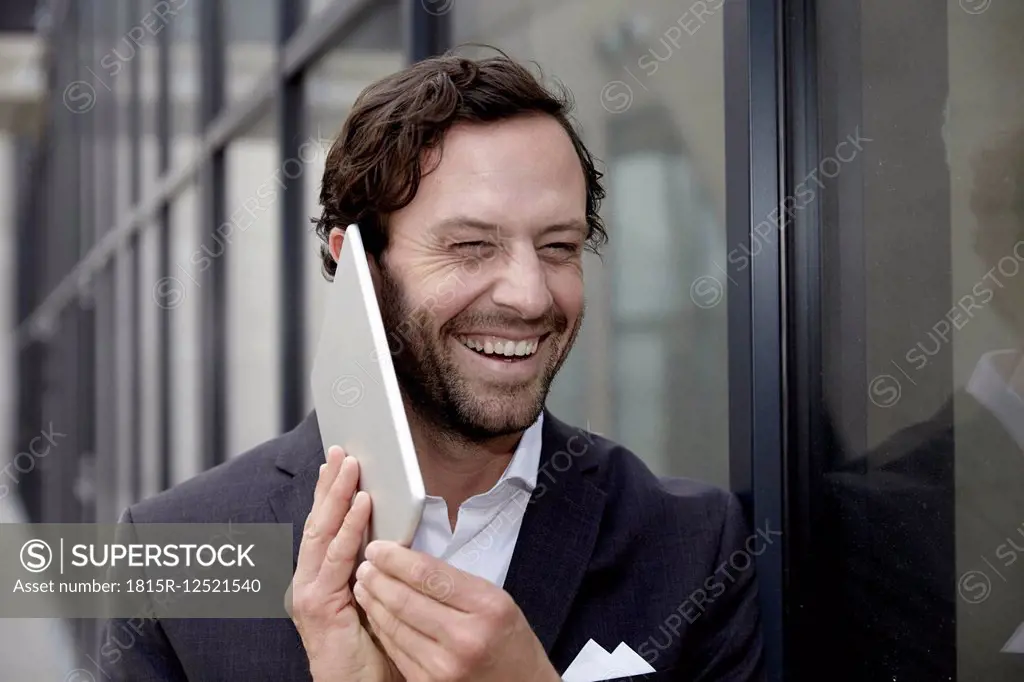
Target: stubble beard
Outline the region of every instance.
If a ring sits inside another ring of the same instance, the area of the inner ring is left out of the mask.
[[[435,336],[430,310],[417,310],[408,303],[401,285],[386,266],[382,264],[378,269],[380,276],[380,310],[389,341],[395,372],[407,406],[423,421],[436,427],[439,433],[454,439],[477,443],[523,431],[535,422],[543,408],[552,382],[574,344],[583,320],[583,310],[568,333],[568,321],[563,313],[552,309],[545,322],[551,333],[543,345],[556,344],[539,376],[521,384],[496,386],[491,384],[476,390],[472,384],[487,380],[486,376],[468,377],[452,355],[453,331],[479,323],[480,317],[470,313],[460,314],[445,323]]]

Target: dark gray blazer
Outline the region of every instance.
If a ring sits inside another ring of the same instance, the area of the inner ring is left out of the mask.
[[[526,512],[504,587],[523,611],[557,670],[562,674],[590,638],[610,651],[624,641],[659,671],[632,679],[740,682],[765,679],[753,558],[778,537],[772,528],[748,534],[737,499],[724,491],[686,479],[658,480],[632,452],[604,438],[565,424],[546,412],[538,483]],[[124,621],[112,620],[101,632],[95,678],[139,682],[178,680],[211,681],[310,680],[301,640],[291,620],[170,619],[145,623],[140,634]],[[188,522],[293,523],[295,560],[323,452],[314,413],[292,431],[175,487],[129,508],[122,519],[127,523]]]

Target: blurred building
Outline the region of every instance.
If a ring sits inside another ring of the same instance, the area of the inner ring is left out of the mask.
[[[783,532],[758,558],[770,679],[1012,680],[1021,669],[1004,614],[987,615],[959,579],[991,568],[1001,539],[1018,532],[1015,454],[985,457],[999,421],[968,424],[964,396],[988,352],[1021,350],[1024,245],[1024,164],[1012,140],[1023,122],[1024,4],[1012,0],[834,0],[53,0],[0,6],[0,320],[0,455],[3,521],[114,521],[125,508],[296,425],[311,407],[308,377],[326,290],[312,226],[325,154],[360,90],[414,60],[466,43],[487,43],[528,61],[572,91],[583,136],[606,170],[609,247],[586,263],[587,318],[577,346],[553,388],[548,406],[559,416],[626,444],[658,474],[701,478],[739,493],[752,525]],[[45,661],[65,671],[86,652],[91,623],[72,623],[67,642],[13,622],[0,641],[25,654],[15,669],[0,648],[0,679],[63,679],[32,665]],[[1005,604],[1024,594],[1023,562],[1000,576]],[[997,515],[976,509],[981,498],[1006,501]],[[987,462],[995,469],[990,487],[971,478]],[[53,439],[44,456],[29,448],[42,433]],[[976,287],[985,280],[993,291],[984,302]],[[800,651],[829,652],[822,663]]]
[[[602,88],[677,9],[669,2],[650,2],[643,8],[608,2],[590,7],[584,24],[569,20],[579,8],[501,3],[386,2],[289,3],[283,11],[275,0],[57,3],[47,7],[49,80],[39,147],[19,175],[28,182],[21,214],[20,426],[31,431],[32,415],[60,415],[68,432],[63,457],[39,462],[40,474],[18,485],[34,519],[114,519],[130,502],[155,493],[289,428],[309,410],[308,374],[327,284],[316,265],[318,244],[308,219],[318,213],[317,196],[326,151],[360,89],[411,60],[454,43],[484,42],[536,61],[577,95],[579,120],[595,153],[607,163],[611,198],[605,210],[614,235],[629,225],[632,238],[618,240],[606,261],[588,263],[588,318],[582,338],[554,392],[550,406],[559,414],[630,444],[661,473],[689,474],[727,486],[725,307],[695,309],[687,295],[646,296],[651,291],[686,293],[688,283],[724,254],[722,64],[681,57],[667,62],[623,114],[602,106]],[[683,48],[695,55],[722,52],[720,19]],[[701,106],[684,106],[684,93],[700,93]],[[570,23],[577,40],[558,37]]]

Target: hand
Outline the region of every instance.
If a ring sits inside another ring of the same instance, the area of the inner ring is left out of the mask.
[[[460,571],[435,558],[391,542],[375,541],[366,548],[366,560],[359,567],[353,592],[388,655],[409,682],[460,681],[486,682],[559,681],[560,677],[548,660],[544,649],[511,596],[499,587],[481,578]]]
[[[370,517],[371,503],[367,492],[356,492],[359,475],[358,463],[336,446],[329,449],[326,464],[321,466],[311,511],[306,520],[295,573],[289,592],[290,613],[301,638],[309,660],[313,680],[350,680],[354,682],[394,682],[400,678],[393,665],[378,647],[361,621],[361,614],[352,598],[350,580]]]

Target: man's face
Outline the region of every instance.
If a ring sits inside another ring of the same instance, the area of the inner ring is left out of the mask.
[[[1018,185],[1024,151],[1024,133],[1020,133],[998,146],[981,153],[975,162],[973,187],[970,198],[970,206],[976,220],[975,249],[986,274],[979,281],[992,292],[990,305],[1018,336],[1018,342],[1024,345],[1024,277],[1016,274],[1019,262],[1024,259],[1024,217],[1021,210],[1021,189]],[[961,299],[969,302],[975,299],[970,296]]]
[[[586,191],[582,167],[568,136],[554,118],[535,116],[482,125],[458,125],[445,138],[440,163],[432,157],[413,202],[389,218],[389,245],[375,274],[384,323],[389,333],[396,372],[410,407],[425,419],[475,441],[526,429],[540,414],[552,380],[575,340],[584,312],[582,254],[586,233]]]

